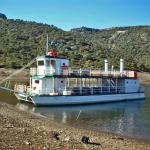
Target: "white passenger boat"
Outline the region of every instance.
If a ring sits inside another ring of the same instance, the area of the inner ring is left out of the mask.
[[[144,91],[140,85],[139,81],[137,78],[137,72],[133,71],[124,71],[124,63],[123,59],[120,59],[120,70],[118,71],[108,69],[108,62],[109,61],[105,60],[104,69],[103,71],[99,69],[91,70],[93,69],[74,69],[70,68],[68,59],[58,57],[57,52],[53,50],[46,55],[42,56],[36,58],[37,66],[34,68],[30,68],[30,84],[15,84],[14,88],[17,99],[27,102],[31,102],[37,106],[60,105],[67,105],[88,104],[114,102],[129,100],[136,100],[140,99],[140,100],[145,98]]]

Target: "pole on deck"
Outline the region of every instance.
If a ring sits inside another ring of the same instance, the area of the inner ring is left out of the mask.
[[[46,48],[46,56],[48,53],[48,46],[49,38],[47,33],[47,37]]]

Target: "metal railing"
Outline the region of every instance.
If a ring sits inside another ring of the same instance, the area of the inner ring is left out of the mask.
[[[113,94],[118,94],[125,93],[125,91],[124,87],[111,88],[107,86],[102,86],[104,87],[81,87],[83,88],[79,87],[75,87],[63,89],[54,89],[48,90],[50,89],[45,89],[39,90],[37,94],[40,95],[52,95],[50,94],[54,93],[54,95],[63,95],[63,91],[72,91],[70,92],[71,94],[69,95],[98,95]],[[35,94],[34,92],[33,94]]]
[[[121,71],[110,71],[106,72],[102,70],[98,69],[81,69],[83,68],[77,69],[70,68],[64,69],[53,69],[47,68],[42,71],[42,75],[46,75],[46,76],[50,75],[54,76],[53,75],[75,76],[86,76],[84,77],[89,76],[105,76],[120,77],[134,77],[133,71],[125,71],[121,73],[119,72]],[[36,68],[30,68],[30,75],[34,76],[35,75],[41,75],[39,70]]]

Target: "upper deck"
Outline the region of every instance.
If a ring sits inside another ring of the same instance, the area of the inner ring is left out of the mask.
[[[59,70],[57,69],[45,68],[43,71],[44,74],[40,75],[39,72],[41,72],[37,69],[39,68],[30,68],[30,75],[33,76],[51,77],[59,77],[76,78],[132,78],[136,79],[137,77],[137,73],[134,71],[124,71],[120,73],[120,71],[109,71],[105,72],[104,70],[96,69],[81,69],[83,68],[78,69],[66,68],[68,67],[64,68]]]
[[[137,73],[134,71],[125,71],[124,68],[124,63],[123,59],[120,59],[120,70],[118,71],[113,68],[110,70],[109,71],[108,65],[108,61],[106,60],[104,60],[105,64],[104,65],[104,70],[98,69],[85,69],[80,68],[74,69],[70,67],[69,66],[69,60],[67,59],[62,58],[58,57],[57,53],[56,51],[52,51],[48,53],[48,55],[41,56],[37,57],[37,67],[33,68],[30,69],[30,74],[31,76],[46,77],[58,77],[77,78],[135,78],[133,79],[137,78]]]

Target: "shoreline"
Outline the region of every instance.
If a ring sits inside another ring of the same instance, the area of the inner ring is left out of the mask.
[[[145,143],[150,143],[150,140],[142,138],[132,137],[125,135],[123,135],[116,133],[105,131],[100,130],[96,131],[98,130],[86,129],[85,127],[85,129],[78,127],[74,126],[73,128],[75,128],[83,130],[89,130],[96,133],[98,132],[99,133],[107,134],[107,135],[121,137],[122,138],[129,139],[137,141],[140,141],[141,143],[141,141]],[[69,127],[70,127],[70,126],[69,125]]]
[[[150,73],[148,73],[142,72],[144,73],[138,72],[138,77],[142,85],[143,84],[150,84]]]
[[[22,111],[15,107],[11,105],[4,103],[0,102],[0,134],[1,132],[0,141],[0,150],[9,149],[16,149],[20,150],[29,149],[45,150],[46,149],[59,149],[70,150],[94,149],[94,150],[99,149],[108,150],[112,149],[121,150],[119,149],[137,150],[139,149],[146,150],[150,149],[150,142],[144,140],[128,138],[123,136],[116,135],[111,133],[99,132],[88,130],[76,128],[54,122],[36,114],[32,114],[28,112]],[[88,143],[86,143],[86,139],[89,137]]]

